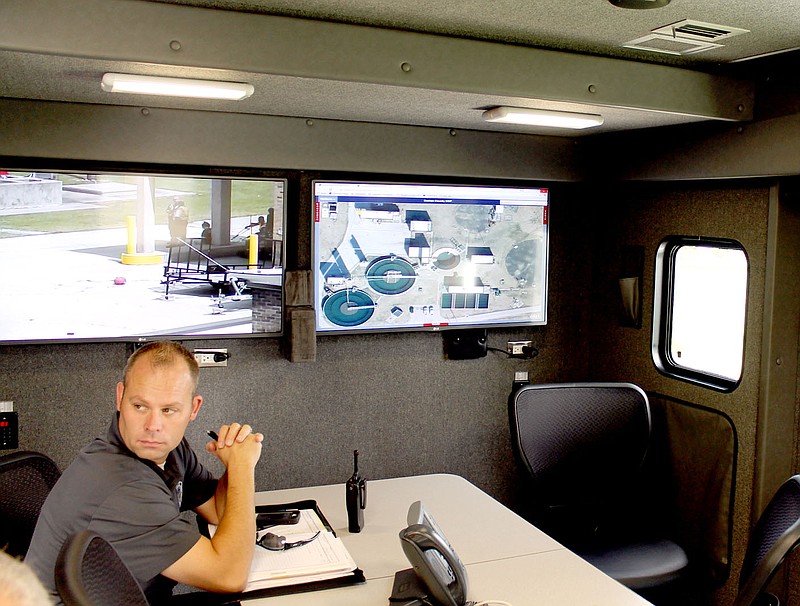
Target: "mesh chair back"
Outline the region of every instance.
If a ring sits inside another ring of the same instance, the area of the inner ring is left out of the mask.
[[[749,606],[757,604],[771,579],[784,560],[800,542],[800,475],[795,475],[787,480],[778,490],[765,509],[752,532],[741,571],[739,592],[734,606]]]
[[[57,560],[55,575],[57,588],[62,600],[66,606],[148,606],[148,602],[142,590],[127,567],[118,555],[111,544],[97,534],[87,530],[72,535],[63,545]]]
[[[0,548],[4,547],[7,552],[16,556],[24,556],[28,549],[41,508],[48,494],[60,476],[60,471],[54,462],[46,456],[37,452],[21,451],[0,457]]]
[[[636,590],[666,590],[682,578],[688,567],[688,558],[684,550],[669,537],[668,518],[657,505],[658,474],[644,468],[651,437],[651,413],[647,395],[638,387],[629,383],[578,383],[525,386],[512,395],[509,409],[513,443],[520,459],[532,476],[536,524],[588,561],[625,585]]]
[[[588,504],[598,501],[628,485],[639,473],[648,449],[651,429],[650,409],[646,394],[637,386],[626,383],[578,383],[578,384],[527,385],[515,393],[510,404],[510,417],[513,440],[518,454],[537,484],[538,492],[551,508],[581,502]]]

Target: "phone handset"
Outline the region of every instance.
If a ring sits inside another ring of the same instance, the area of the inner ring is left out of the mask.
[[[443,606],[462,606],[466,605],[467,587],[467,575],[462,563],[448,542],[431,527],[421,524],[413,524],[400,532],[401,544],[405,554],[417,575],[427,587],[432,597]]]

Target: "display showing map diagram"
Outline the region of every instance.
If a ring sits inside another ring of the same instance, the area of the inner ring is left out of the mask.
[[[365,198],[361,201],[342,201],[342,197],[317,196],[315,200],[315,230],[317,330],[364,330],[386,328],[411,328],[505,324],[541,324],[545,322],[547,262],[547,207],[545,203],[489,203],[485,200],[451,199],[436,201],[405,202],[403,198]]]

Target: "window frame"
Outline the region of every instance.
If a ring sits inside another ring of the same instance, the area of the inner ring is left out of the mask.
[[[749,303],[750,261],[745,247],[735,239],[694,236],[668,236],[661,241],[657,249],[655,261],[653,316],[651,350],[653,362],[660,373],[671,378],[675,378],[707,388],[727,393],[734,391],[740,384],[744,375],[744,364]],[[744,321],[742,340],[742,371],[736,380],[711,373],[688,368],[676,363],[670,352],[674,303],[675,271],[675,261],[677,253],[683,246],[693,246],[739,250],[744,254],[747,267],[745,288]]]

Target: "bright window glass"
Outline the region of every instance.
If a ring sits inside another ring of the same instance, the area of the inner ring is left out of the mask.
[[[746,303],[747,271],[747,259],[743,251],[738,249],[703,246],[682,246],[676,251],[673,271],[674,281],[671,336],[669,346],[671,359],[678,366],[738,381],[741,376]]]
[[[748,260],[742,245],[733,240],[674,236],[664,240],[659,247],[656,260],[654,321],[653,326],[653,359],[659,370],[664,374],[723,391],[730,391],[736,388],[742,376],[748,280]]]

